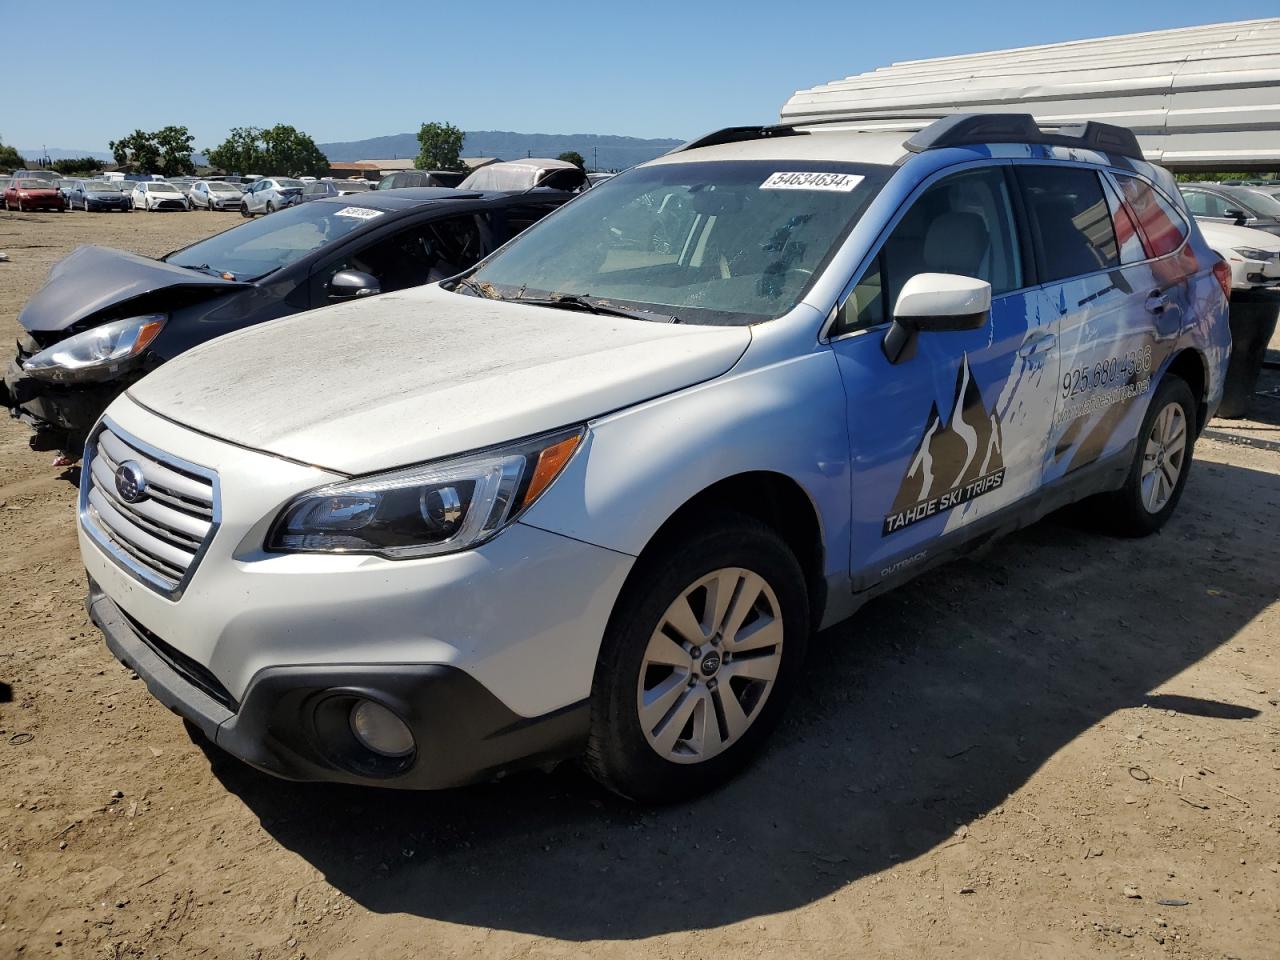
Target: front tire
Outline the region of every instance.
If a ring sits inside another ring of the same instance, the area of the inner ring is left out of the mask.
[[[805,577],[796,558],[776,531],[750,518],[732,513],[706,524],[680,539],[670,538],[645,552],[629,579],[606,631],[593,682],[586,767],[603,786],[639,802],[670,802],[700,794],[728,780],[753,758],[781,715],[803,663],[810,625]]]
[[[240,213],[243,218],[250,218],[251,216],[248,210],[247,203],[242,201],[240,208]]]
[[[1108,497],[1108,505],[1111,523],[1122,535],[1136,537],[1147,536],[1160,530],[1174,513],[1184,490],[1190,470],[1197,427],[1197,402],[1186,382],[1173,375],[1165,375],[1150,402],[1138,439],[1138,448],[1124,487]]]

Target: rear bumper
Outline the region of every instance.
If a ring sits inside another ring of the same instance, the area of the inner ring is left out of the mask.
[[[587,737],[588,712],[585,700],[533,719],[517,716],[477,680],[459,668],[441,664],[346,664],[279,666],[257,672],[238,703],[199,667],[133,621],[90,580],[86,607],[114,656],[139,674],[155,698],[201,730],[219,748],[258,769],[284,779],[337,782],[411,789],[440,789],[491,779],[509,770],[550,764],[581,752]],[[413,731],[416,747],[413,757],[390,766],[358,746],[343,723],[345,708],[354,698],[372,699],[395,711]]]

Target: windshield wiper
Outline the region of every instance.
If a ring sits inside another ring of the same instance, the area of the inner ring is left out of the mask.
[[[198,271],[224,280],[223,272],[217,270],[206,263],[198,265],[184,264],[182,266],[188,269]]]
[[[565,294],[546,298],[531,298],[521,297],[509,298],[514,302],[530,305],[583,311],[599,315],[613,316],[662,323],[680,323],[678,316],[618,306],[594,297],[572,294]]]

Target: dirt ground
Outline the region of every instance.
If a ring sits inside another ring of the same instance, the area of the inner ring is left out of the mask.
[[[761,761],[728,788],[690,805],[644,810],[612,799],[572,767],[456,792],[421,795],[279,782],[202,748],[109,654],[82,610],[84,583],[73,530],[74,487],[46,454],[28,451],[26,429],[5,419],[0,428],[0,958],[410,958],[1091,957],[1276,959],[1280,947],[1280,453],[1204,440],[1178,516],[1159,537],[1125,542],[1088,528],[1087,517],[1055,517],[880,600],[814,644],[803,690]],[[82,242],[104,243],[155,256],[237,220],[228,214],[0,214],[0,339],[14,333],[17,313],[54,261]]]

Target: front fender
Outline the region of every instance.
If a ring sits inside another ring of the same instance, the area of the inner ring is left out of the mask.
[[[616,551],[638,556],[667,519],[694,496],[720,481],[746,472],[765,471],[781,474],[798,482],[816,508],[824,550],[825,575],[830,584],[848,576],[851,495],[846,401],[836,362],[830,349],[818,344],[810,353],[751,369],[733,371],[720,378],[592,421],[584,447],[521,522]]]

